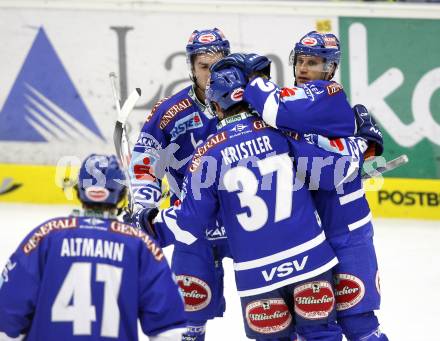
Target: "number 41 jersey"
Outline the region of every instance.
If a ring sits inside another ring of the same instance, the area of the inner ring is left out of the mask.
[[[125,340],[129,341],[138,340],[137,331],[137,322],[139,318],[143,331],[151,337],[166,331],[184,326],[183,304],[176,285],[173,281],[168,265],[160,248],[143,232],[129,225],[123,224],[116,220],[92,217],[63,217],[50,220],[40,225],[27,236],[7,263],[0,280],[0,339],[7,340],[23,335],[27,336],[26,340]]]

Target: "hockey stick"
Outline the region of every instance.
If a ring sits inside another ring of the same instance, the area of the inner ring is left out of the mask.
[[[117,113],[117,119],[114,130],[113,137],[116,152],[119,160],[123,166],[126,179],[126,183],[129,191],[128,196],[128,208],[130,215],[133,211],[133,191],[130,179],[129,168],[131,157],[131,149],[128,137],[126,133],[125,126],[129,115],[132,111],[141,95],[141,89],[137,88],[132,92],[124,103],[121,109],[121,102],[118,89],[117,91],[117,75],[112,71],[109,75],[110,80]]]
[[[404,154],[392,160],[387,162],[386,165],[373,170],[371,173],[367,173],[362,175],[362,180],[366,180],[372,178],[380,176],[383,174],[395,169],[407,163],[408,163],[409,160],[407,155]]]

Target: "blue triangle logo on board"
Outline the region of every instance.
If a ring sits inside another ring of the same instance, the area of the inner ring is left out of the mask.
[[[0,113],[0,140],[5,141],[36,142],[71,142],[84,141],[91,142],[106,141],[85,105],[51,43],[42,26],[37,35]]]

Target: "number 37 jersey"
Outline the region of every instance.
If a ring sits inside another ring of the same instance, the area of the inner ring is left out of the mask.
[[[7,263],[0,280],[0,339],[7,340],[26,334],[28,340],[137,340],[137,322],[140,321],[144,333],[151,336],[184,326],[183,304],[161,249],[144,233],[131,226],[112,219],[85,217],[63,217],[49,220],[36,228],[27,236]]]
[[[313,277],[328,270],[338,262],[327,242],[320,226],[315,207],[309,191],[296,171],[299,166],[296,159],[297,154],[304,155],[304,147],[309,156],[328,157],[331,153],[307,143],[303,139],[296,141],[269,127],[262,121],[243,113],[226,119],[220,122],[218,132],[196,151],[189,166],[183,191],[185,195],[180,207],[161,211],[154,222],[158,229],[162,229],[162,223],[175,232],[176,241],[191,244],[203,237],[203,227],[217,217],[215,213],[220,212],[228,237],[228,241],[234,261],[234,269],[239,296],[248,296],[270,291],[283,286]],[[322,169],[321,186],[330,186],[333,181],[333,168],[329,166]]]

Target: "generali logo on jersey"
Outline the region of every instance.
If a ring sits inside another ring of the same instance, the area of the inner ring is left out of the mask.
[[[299,286],[294,289],[294,294],[295,310],[302,318],[313,320],[327,318],[333,309],[335,304],[335,299],[330,282],[324,281],[312,281]]]
[[[279,298],[267,299],[255,301],[248,303],[246,307],[246,317],[248,325],[251,329],[259,333],[268,334],[279,332],[287,328],[292,323],[292,317],[283,299]]]
[[[37,229],[35,231],[24,245],[23,250],[25,254],[28,254],[36,248],[37,248],[40,242],[49,234],[54,231],[64,229],[76,228],[78,227],[76,218],[64,218],[62,219],[58,219],[52,220],[42,225]]]
[[[221,143],[227,140],[228,137],[226,132],[222,132],[210,138],[203,146],[199,147],[194,155],[190,165],[189,169],[191,172],[195,172],[200,164],[201,160],[201,158],[208,150]]]
[[[261,120],[257,120],[253,122],[253,127],[255,131],[256,131],[266,128],[271,127],[268,124]]]
[[[159,126],[162,130],[166,127],[179,112],[181,112],[186,109],[190,108],[192,105],[189,99],[190,98],[186,98],[181,101],[175,104],[169,109],[164,113],[160,121]]]
[[[177,282],[185,302],[185,311],[196,311],[200,310],[204,308],[210,303],[212,295],[211,290],[207,283],[200,279],[196,277],[187,275],[177,275]]]

